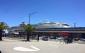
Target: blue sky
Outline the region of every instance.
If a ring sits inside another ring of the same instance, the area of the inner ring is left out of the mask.
[[[0,21],[6,22],[9,26],[14,26],[18,25],[22,22],[24,22],[28,23],[29,19],[28,21],[28,17],[29,13],[36,12],[38,13],[32,15],[31,18],[31,23],[34,24],[41,22],[44,22],[42,21],[46,20],[54,22],[62,22],[70,24],[72,27],[74,22],[75,23],[76,23],[77,26],[80,26],[85,27],[85,23],[84,25],[85,19],[85,0],[0,0]]]

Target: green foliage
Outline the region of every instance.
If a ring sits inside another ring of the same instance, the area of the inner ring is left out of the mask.
[[[6,28],[6,27],[2,21],[0,24],[0,30],[2,30]]]
[[[33,26],[28,24],[24,26],[25,30],[25,31],[29,32],[33,32],[34,30],[34,28],[32,27]]]

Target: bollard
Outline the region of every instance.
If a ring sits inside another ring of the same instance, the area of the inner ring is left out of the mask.
[[[1,53],[1,50],[0,52]]]

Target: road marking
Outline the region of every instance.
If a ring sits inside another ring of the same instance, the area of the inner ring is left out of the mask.
[[[29,46],[32,48],[30,49],[31,48],[19,47],[14,47],[13,49],[17,51],[39,51],[40,49],[33,46]]]
[[[38,50],[36,51],[40,50],[40,49],[32,45],[33,46],[29,46],[35,50]]]

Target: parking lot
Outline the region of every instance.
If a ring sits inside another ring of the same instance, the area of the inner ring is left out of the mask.
[[[83,43],[79,44],[81,43],[77,43],[65,44],[64,42],[54,41],[55,40],[49,41],[44,41],[40,40],[39,42],[35,40],[30,41],[32,42],[27,42],[15,39],[7,38],[3,38],[3,41],[0,41],[0,49],[2,52],[3,53],[85,53],[85,49],[84,51],[85,47],[85,44]]]

